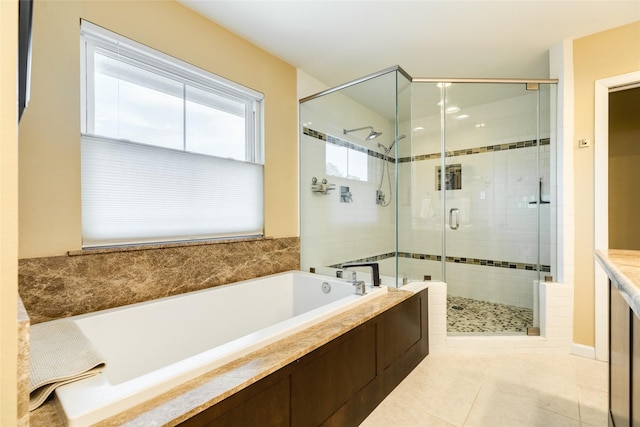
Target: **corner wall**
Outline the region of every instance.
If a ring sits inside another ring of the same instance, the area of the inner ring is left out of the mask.
[[[18,17],[18,0],[1,0],[0,5],[0,68],[0,338],[0,426],[26,425],[17,419],[18,415],[17,385],[18,377],[17,366],[18,332],[17,296],[17,204],[17,118],[16,85]]]
[[[81,248],[80,147],[80,19],[84,19],[170,55],[261,92],[265,94],[265,235],[273,237],[293,237],[298,235],[297,187],[296,69],[174,1],[125,1],[114,2],[92,1],[36,1],[34,10],[33,65],[31,102],[20,125],[20,258],[58,256]]]
[[[579,150],[576,143],[580,139],[594,139],[594,123],[595,81],[640,70],[640,21],[631,24],[581,38],[574,41],[573,48],[574,76],[574,112],[575,116],[573,150],[574,157],[575,223],[575,278],[574,343],[590,346],[595,345],[594,246],[594,146]]]

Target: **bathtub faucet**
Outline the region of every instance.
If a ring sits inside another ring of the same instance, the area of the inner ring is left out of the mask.
[[[372,270],[372,278],[373,286],[380,287],[381,283],[379,271],[379,267],[378,263],[374,262],[363,262],[361,263],[357,262],[355,263],[351,263],[341,264],[341,268],[345,269],[351,267],[370,267]]]

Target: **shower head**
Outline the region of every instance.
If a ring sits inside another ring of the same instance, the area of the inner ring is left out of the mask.
[[[364,126],[366,127],[362,127],[348,130],[347,129],[343,129],[343,134],[347,134],[351,132],[367,129],[370,129],[371,131],[367,137],[366,136],[365,140],[372,140],[376,138],[382,134],[381,132],[376,132],[372,126]]]
[[[376,138],[382,134],[381,132],[377,132],[372,129],[372,130],[368,136],[367,135],[366,140],[372,140]]]

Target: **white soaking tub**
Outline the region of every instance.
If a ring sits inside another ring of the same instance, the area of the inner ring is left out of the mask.
[[[92,424],[128,409],[185,382],[261,347],[386,292],[386,287],[374,288],[368,285],[366,296],[355,295],[355,286],[348,282],[324,276],[294,271],[264,277],[128,306],[77,316],[72,318],[106,360],[106,369],[98,376],[59,387],[55,397],[59,412],[69,426],[84,426]]]

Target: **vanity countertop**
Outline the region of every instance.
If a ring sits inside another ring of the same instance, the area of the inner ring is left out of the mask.
[[[424,282],[399,289],[390,288],[389,292],[274,343],[177,387],[166,393],[98,424],[100,426],[167,426],[176,425],[194,415],[290,363],[403,301],[428,286]],[[62,425],[55,411],[54,403],[50,400],[31,414],[31,427],[57,427]]]
[[[610,249],[608,250],[596,250],[596,257],[604,269],[614,285],[620,292],[622,296],[632,309],[636,316],[640,317],[640,251],[634,250],[620,250]]]

